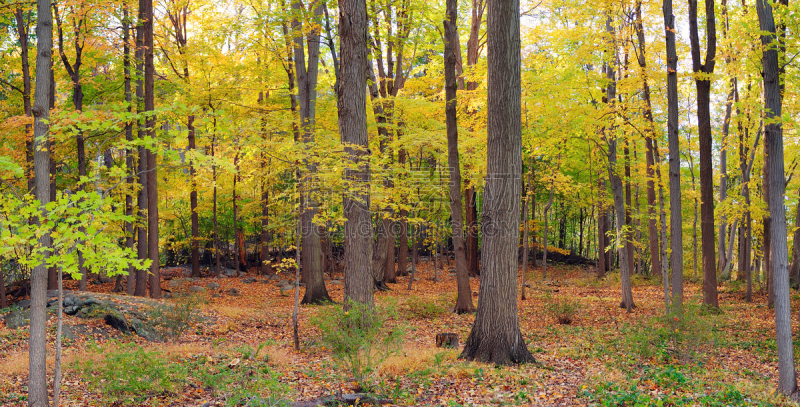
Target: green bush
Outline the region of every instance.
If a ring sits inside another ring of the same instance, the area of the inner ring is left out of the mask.
[[[148,351],[134,344],[124,344],[118,349],[106,354],[104,358],[97,362],[90,358],[76,362],[75,367],[93,390],[100,393],[108,400],[125,404],[138,404],[154,396],[174,393],[178,387],[185,381],[187,374],[186,369],[180,365],[172,363],[159,351]]]
[[[555,319],[558,324],[571,324],[583,307],[579,301],[575,300],[563,299],[554,300],[547,295],[545,309],[546,313]]]
[[[409,315],[414,317],[426,319],[433,319],[447,313],[447,308],[439,303],[440,301],[429,299],[425,299],[413,296],[408,298],[405,304]]]
[[[390,356],[398,352],[403,341],[404,331],[401,327],[390,327],[386,324],[387,318],[396,314],[395,310],[387,307],[375,308],[351,301],[346,304],[347,311],[339,307],[329,307],[318,314],[312,322],[321,330],[321,343],[332,352],[334,360],[340,368],[346,370],[366,392],[374,388],[373,375],[381,364]]]
[[[224,398],[227,406],[251,406],[258,407],[289,406],[286,396],[289,392],[288,386],[278,381],[278,375],[268,366],[268,356],[259,357],[259,353],[267,344],[262,344],[255,348],[245,347],[240,349],[239,357],[221,355],[214,359],[203,356],[195,358],[193,367],[194,375],[204,387],[209,387]]]
[[[149,313],[148,325],[150,325],[161,339],[170,339],[174,340],[178,338],[193,327],[196,323],[200,322],[200,318],[199,309],[203,302],[198,296],[188,296],[176,301],[172,304],[163,304],[153,308]]]

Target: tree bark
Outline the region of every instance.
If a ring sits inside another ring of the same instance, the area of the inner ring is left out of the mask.
[[[144,108],[147,115],[146,121],[147,135],[153,141],[154,145],[147,149],[147,172],[148,182],[147,194],[148,254],[151,261],[149,279],[149,293],[151,298],[161,298],[160,280],[158,206],[157,158],[154,151],[156,134],[156,120],[154,110],[154,77],[155,73],[153,57],[153,21],[154,17],[152,0],[140,0],[139,5],[144,37]]]
[[[697,110],[699,141],[699,165],[701,200],[701,222],[703,277],[703,305],[715,308],[719,308],[717,288],[714,213],[712,149],[713,140],[710,119],[710,97],[711,83],[710,76],[714,70],[716,51],[716,24],[714,8],[714,0],[705,0],[707,45],[705,62],[701,61],[700,43],[698,34],[697,11],[697,0],[689,0],[689,20],[691,51],[697,94]]]
[[[126,4],[123,8],[123,51],[124,81],[124,91],[128,114],[133,112],[133,101],[131,77],[130,23],[129,16],[128,7]],[[125,152],[126,167],[128,176],[126,183],[129,191],[133,191],[136,174],[135,159],[133,149],[127,148]],[[128,295],[134,295],[136,286],[136,270],[133,266],[129,266],[126,282],[126,291]],[[132,221],[125,222],[126,248],[133,250],[135,241],[134,230],[134,225]],[[133,197],[131,193],[126,193],[125,202],[125,214],[129,217],[133,217]],[[125,133],[126,139],[129,143],[133,141],[133,123],[129,120],[125,125]]]
[[[477,314],[461,358],[503,365],[532,362],[534,358],[528,350],[519,327],[517,299],[517,244],[519,240],[520,180],[522,167],[521,156],[520,21],[519,0],[503,1],[491,0],[489,7],[487,29],[488,54],[487,143],[487,166],[486,189],[482,215],[484,255]]]
[[[671,298],[673,309],[679,312],[682,308],[683,286],[683,243],[681,218],[680,157],[680,149],[678,119],[678,97],[677,58],[675,39],[675,25],[672,4],[672,0],[663,0],[663,9],[666,43],[667,83],[668,115],[669,172],[670,218],[670,243],[671,255],[670,259],[671,279]],[[662,272],[665,280],[667,279],[667,271],[665,268]],[[669,299],[665,298],[665,301],[669,307]]]
[[[456,50],[458,35],[457,20],[458,4],[457,0],[446,0],[446,17],[444,21],[445,41],[445,103],[447,135],[449,178],[449,196],[453,245],[455,257],[455,264],[457,284],[457,297],[454,312],[458,314],[471,313],[475,311],[472,301],[472,292],[470,287],[463,232],[462,200],[461,191],[461,178],[458,145],[457,108]]]
[[[344,292],[345,302],[354,301],[373,306],[373,289],[374,283],[371,271],[372,247],[371,236],[369,181],[370,174],[366,115],[367,51],[367,19],[366,4],[364,0],[341,0],[339,4],[339,21],[341,56],[339,85],[337,89],[338,111],[338,123],[342,141],[349,166],[345,171],[346,192],[343,200],[344,230],[345,281]]]
[[[139,260],[148,260],[147,220],[148,178],[147,149],[143,144],[138,147],[138,169],[139,193],[137,197],[137,204],[139,221],[137,227],[137,254]],[[145,96],[144,87],[144,37],[142,0],[140,0],[137,18],[135,55],[137,76],[136,91],[136,97],[137,113],[141,114],[144,110],[144,100]],[[147,291],[148,269],[139,269],[137,272],[135,292],[135,296],[145,296]],[[142,142],[145,138],[145,119],[141,118],[137,122],[137,138]]]
[[[51,87],[52,51],[52,15],[49,1],[37,0],[37,25],[36,29],[37,45],[35,92],[35,100],[32,109],[34,120],[34,136],[33,143],[34,161],[35,197],[41,206],[41,220],[47,216],[45,206],[50,198],[50,179],[49,174],[50,152],[48,148],[49,116],[49,103]],[[46,310],[48,274],[45,257],[40,264],[36,265],[31,272],[31,292],[29,350],[28,407],[49,407],[47,384],[46,354],[47,316]],[[39,246],[48,247],[51,243],[49,234],[42,234],[38,239]]]
[[[797,385],[792,337],[790,294],[788,270],[788,251],[786,239],[787,232],[784,205],[785,182],[784,173],[784,153],[782,129],[780,121],[782,104],[781,81],[775,24],[771,4],[764,0],[758,0],[756,4],[760,27],[762,31],[761,39],[764,46],[762,59],[763,69],[765,117],[765,142],[766,159],[764,165],[768,168],[769,188],[768,206],[772,222],[770,231],[772,244],[771,257],[771,276],[775,294],[775,322],[779,377],[778,391],[786,396],[796,397]]]

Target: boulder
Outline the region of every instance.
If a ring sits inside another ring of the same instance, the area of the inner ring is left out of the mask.
[[[280,280],[277,284],[276,282],[276,287],[278,287],[279,288],[287,285],[290,284],[289,281],[284,279],[285,280]]]
[[[239,290],[236,288],[234,287],[227,290],[226,291],[227,294],[234,296],[239,296],[240,294]]]
[[[23,299],[25,300],[18,301],[15,305],[20,308],[25,309],[30,307],[31,301],[27,299]]]
[[[30,310],[17,310],[9,313],[5,315],[4,320],[7,328],[11,329],[15,329],[23,327],[28,326],[30,322]]]
[[[330,284],[335,285],[342,285],[342,282],[338,280],[332,280],[328,283]]]
[[[197,293],[205,291],[205,288],[201,286],[191,286],[189,289],[190,293],[191,292]]]
[[[215,282],[212,282],[206,285],[206,287],[210,290],[216,290],[220,289],[221,285],[219,283]]]
[[[242,283],[249,284],[254,283],[257,281],[256,278],[251,277],[247,277],[242,280]]]

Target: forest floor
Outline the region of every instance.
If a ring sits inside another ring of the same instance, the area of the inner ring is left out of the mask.
[[[402,277],[385,292],[375,292],[376,304],[395,310],[386,323],[390,330],[405,332],[399,349],[368,376],[372,391],[396,405],[417,406],[502,405],[570,406],[583,405],[790,405],[786,400],[775,395],[777,372],[773,315],[763,294],[757,294],[751,304],[744,301],[741,282],[729,282],[720,286],[721,314],[707,314],[694,304],[700,303],[699,285],[689,277],[685,290],[686,311],[682,319],[664,316],[663,290],[658,279],[633,278],[636,309],[630,314],[619,308],[619,277],[612,274],[598,281],[587,266],[550,266],[545,281],[539,267],[527,270],[527,299],[518,301],[521,331],[538,363],[507,368],[457,359],[461,350],[436,348],[434,338],[437,333],[456,332],[463,347],[475,315],[455,315],[447,310],[455,303],[455,275],[440,271],[441,282],[433,281],[433,264],[421,263],[411,291],[407,290],[409,277]],[[283,405],[339,393],[352,393],[361,389],[321,343],[319,330],[313,322],[317,314],[333,315],[340,305],[300,306],[299,316],[300,351],[294,351],[292,323],[294,292],[281,293],[274,281],[252,275],[248,278],[176,278],[164,284],[176,297],[161,302],[198,308],[203,316],[176,340],[150,343],[140,337],[108,331],[102,321],[65,316],[65,325],[88,324],[90,333],[65,342],[62,406],[158,406]],[[27,329],[10,330],[0,323],[0,406],[26,406],[27,360]],[[328,280],[327,288],[333,300],[341,304],[344,286]],[[206,286],[214,282],[220,287],[188,296],[192,286]],[[114,283],[90,285],[91,291],[110,292]],[[48,345],[52,346],[56,322],[50,317]],[[471,279],[474,302],[477,306],[478,279]],[[800,297],[793,293],[793,309],[798,309]],[[228,294],[230,288],[238,288],[239,295]],[[67,281],[67,289],[73,289],[77,282]],[[49,348],[48,365],[54,362]]]

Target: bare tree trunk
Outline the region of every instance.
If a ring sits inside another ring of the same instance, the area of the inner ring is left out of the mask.
[[[604,278],[607,268],[605,251],[607,246],[606,237],[607,228],[606,223],[606,215],[602,201],[603,193],[606,187],[604,181],[598,178],[598,193],[599,201],[598,208],[597,231],[598,242],[597,247],[598,256],[597,259],[597,269],[596,273],[598,279]]]
[[[614,132],[612,128],[606,136],[608,145],[608,173],[612,189],[616,219],[616,227],[617,239],[621,242],[629,241],[629,235],[626,230],[627,220],[623,195],[623,185],[617,169],[617,147],[618,139]],[[616,242],[619,259],[622,299],[620,305],[630,313],[635,306],[632,294],[630,262],[629,257],[630,252],[626,244]],[[614,108],[616,97],[616,88],[615,67],[605,66],[606,76],[609,81],[606,90],[606,101]],[[606,31],[610,39],[609,50],[613,54],[616,47],[615,34],[612,24],[613,20],[610,11],[606,11]],[[616,66],[618,62],[614,57],[611,62]]]
[[[703,276],[703,305],[715,308],[719,308],[717,289],[714,214],[712,147],[712,132],[710,120],[710,95],[711,83],[709,76],[714,70],[716,51],[716,33],[714,5],[714,0],[705,0],[707,45],[705,62],[701,61],[700,43],[698,35],[697,10],[697,0],[689,0],[689,20],[691,51],[694,73],[704,75],[695,79],[697,91],[697,109],[700,157],[699,162],[699,167],[701,198],[701,221]]]
[[[466,218],[466,224],[468,228],[466,239],[466,250],[468,270],[471,277],[476,277],[480,274],[479,261],[479,240],[478,242],[479,230],[477,212],[476,192],[474,186],[471,186],[465,190]]]
[[[366,67],[368,62],[367,47],[367,14],[365,0],[341,0],[339,17],[341,57],[339,85],[337,91],[339,126],[342,142],[351,168],[346,169],[344,177],[347,184],[346,193],[343,201],[344,227],[345,278],[344,295],[345,301],[355,301],[372,306],[373,302],[373,289],[374,283],[371,272],[372,248],[371,235],[369,182],[370,172],[367,153],[368,137],[366,118],[366,91],[367,76]]]
[[[519,327],[517,299],[517,245],[519,238],[520,180],[522,167],[521,156],[520,44],[520,27],[519,0],[497,1],[492,0],[488,14],[487,35],[488,48],[487,155],[486,194],[483,207],[484,255],[477,314],[471,331],[460,358],[502,365],[533,362],[534,358],[528,350]]]
[[[524,300],[526,299],[525,291],[526,275],[528,267],[529,249],[529,240],[528,207],[527,202],[531,194],[533,178],[533,161],[532,157],[529,157],[529,168],[527,185],[527,189],[525,191],[525,198],[523,201],[523,213],[522,217],[524,234],[523,239],[523,260],[521,274],[522,274],[521,289],[521,299]],[[583,236],[582,227],[581,224],[581,240]]]
[[[149,148],[147,152],[148,184],[147,194],[148,241],[148,254],[151,261],[149,279],[149,293],[151,298],[161,298],[160,280],[159,243],[158,187],[156,155],[153,148]],[[144,34],[144,108],[148,115],[146,119],[148,137],[154,140],[156,139],[156,120],[154,110],[154,78],[155,72],[153,58],[153,21],[154,17],[152,0],[140,0],[140,7],[144,8],[142,15]]]
[[[798,202],[795,217],[795,229],[793,235],[792,261],[789,269],[790,283],[790,287],[797,287],[800,282],[800,199]],[[798,192],[800,196],[800,188]]]
[[[672,288],[671,297],[674,310],[680,312],[682,308],[683,286],[683,261],[681,209],[680,168],[680,149],[678,127],[678,98],[677,57],[675,41],[675,25],[672,7],[672,0],[663,0],[663,7],[666,41],[668,114],[669,171],[670,213],[670,241],[671,255],[670,266],[672,274]],[[664,267],[663,278],[667,281],[667,271]],[[669,307],[669,299],[665,297],[665,301]],[[662,255],[666,256],[666,251],[662,249]],[[665,238],[663,231],[661,236]]]
[[[40,203],[39,221],[47,216],[46,205],[50,198],[50,183],[49,172],[50,152],[48,148],[49,116],[49,101],[51,88],[52,20],[50,1],[37,0],[37,47],[35,91],[35,100],[32,109],[34,120],[34,138],[33,142],[34,160],[35,197]],[[31,272],[31,292],[29,348],[28,407],[49,407],[47,384],[46,356],[47,314],[46,310],[48,274],[46,263],[47,253],[41,263],[35,266]],[[38,239],[38,246],[47,247],[52,243],[49,234],[42,234]]]
[[[544,207],[543,212],[543,216],[545,221],[543,241],[543,279],[547,279],[547,265],[548,243],[548,239],[549,217],[548,213],[551,207],[553,202],[554,188],[554,181],[551,181],[549,197],[549,201]]]
[[[128,105],[127,108],[128,113],[133,113],[133,100],[131,78],[130,28],[128,5],[123,5],[123,47],[124,83],[124,89],[125,99]],[[128,176],[126,183],[129,191],[133,190],[135,176],[136,172],[133,149],[127,148],[125,152],[126,167]],[[136,270],[133,266],[129,266],[126,282],[126,291],[128,295],[134,295],[136,286]],[[133,250],[134,246],[134,225],[132,221],[127,221],[125,224],[126,246],[129,250]],[[126,193],[125,202],[125,212],[126,216],[133,217],[133,197],[130,193]],[[133,141],[133,123],[129,121],[125,123],[125,131],[126,139],[129,143]]]
[[[780,74],[778,51],[773,43],[777,42],[775,25],[771,4],[763,0],[756,1],[760,27],[762,31],[763,55],[762,61],[763,65],[765,120],[765,144],[766,159],[764,164],[767,168],[769,197],[767,201],[771,218],[771,263],[772,269],[769,273],[774,286],[775,298],[775,322],[779,377],[778,392],[797,399],[797,385],[792,335],[790,295],[788,268],[788,249],[786,239],[787,232],[784,205],[785,182],[784,173],[784,152],[781,122],[774,120],[781,117],[782,99],[780,82],[782,78]]]
[[[220,258],[221,248],[219,240],[217,208],[217,172],[216,165],[212,164],[212,173],[213,189],[212,206],[214,250],[214,268],[216,277],[221,277],[222,273],[222,268],[220,264]],[[211,157],[215,157],[216,121],[215,115],[212,120],[214,124],[211,143]]]
[[[138,148],[138,155],[139,193],[137,197],[138,216],[139,220],[137,227],[137,252],[139,260],[148,260],[147,219],[148,181],[147,148],[142,144]],[[136,32],[136,47],[135,52],[137,79],[136,86],[136,95],[137,113],[142,113],[144,109],[144,49],[143,9],[140,2]],[[135,292],[135,296],[145,296],[147,293],[148,273],[147,269],[139,269],[137,272]],[[137,121],[137,138],[143,142],[145,136],[145,119],[140,117]]]
[[[446,17],[444,21],[445,41],[445,81],[446,115],[449,175],[449,197],[451,217],[452,236],[455,258],[455,264],[457,283],[457,297],[454,312],[458,314],[471,313],[476,311],[472,301],[463,233],[462,200],[461,191],[461,178],[458,145],[457,110],[456,50],[458,35],[457,21],[458,5],[457,0],[446,0]]]

